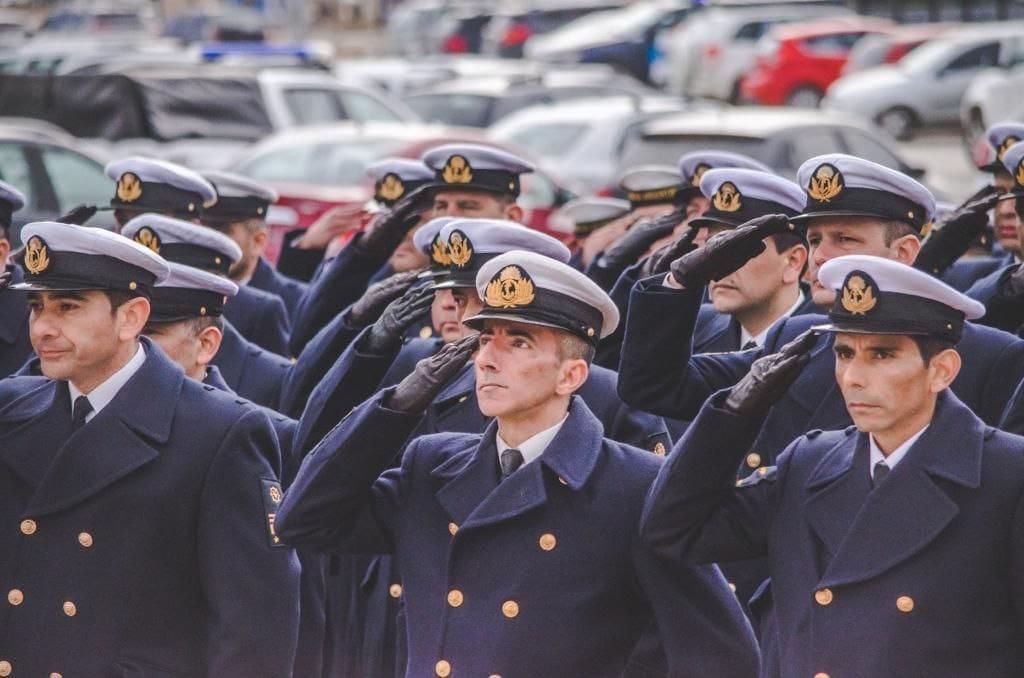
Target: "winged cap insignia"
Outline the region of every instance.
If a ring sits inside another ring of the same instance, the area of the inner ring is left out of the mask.
[[[49,267],[50,261],[48,254],[48,248],[44,240],[38,236],[34,236],[27,242],[24,261],[25,267],[31,274],[39,274],[45,271]]]
[[[842,305],[845,310],[855,315],[865,315],[875,307],[877,303],[874,284],[857,273],[850,275],[845,282],[842,292]]]
[[[142,195],[142,185],[141,181],[137,175],[131,172],[126,172],[121,175],[118,180],[116,193],[119,200],[130,203],[138,200]]]
[[[997,160],[1002,161],[1009,148],[1020,141],[1020,138],[1011,135],[1006,137],[1000,145],[997,151]]]
[[[712,200],[713,205],[718,211],[731,213],[738,211],[742,205],[742,195],[737,188],[732,182],[724,182],[715,193]]]
[[[451,264],[459,268],[463,268],[468,264],[472,257],[474,252],[472,244],[468,237],[462,232],[458,230],[454,230],[449,237],[447,248],[447,256]]]
[[[144,226],[137,231],[134,237],[134,240],[157,254],[160,254],[161,241],[157,233],[147,226]]]
[[[383,200],[394,201],[398,200],[405,192],[405,188],[403,183],[399,177],[393,173],[388,173],[381,182],[378,192],[378,196]]]
[[[694,187],[699,187],[702,178],[705,173],[711,167],[705,163],[699,163],[695,168],[691,181],[691,185]]]
[[[1019,187],[1024,187],[1024,158],[1018,164],[1017,170],[1015,176],[1015,181]]]
[[[452,155],[447,161],[443,169],[442,176],[443,180],[449,184],[465,184],[470,183],[473,179],[472,167],[464,156],[460,155]]]
[[[511,265],[503,268],[488,284],[485,290],[484,300],[488,306],[495,308],[514,308],[531,304],[535,297],[535,286],[527,272],[517,265]]]
[[[441,238],[440,233],[434,238],[431,247],[431,256],[434,263],[445,267],[451,264],[446,245]]]
[[[841,173],[836,167],[830,164],[822,164],[815,170],[810,179],[808,189],[810,197],[820,202],[828,202],[840,194],[844,187],[844,181]]]

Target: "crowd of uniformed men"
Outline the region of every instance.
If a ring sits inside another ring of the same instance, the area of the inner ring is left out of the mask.
[[[489,147],[460,144],[432,148],[420,161],[391,159],[372,166],[378,211],[334,210],[286,245],[278,268],[302,272],[308,283],[286,277],[262,258],[273,191],[244,178],[135,157],[109,164],[114,230],[80,226],[96,206],[20,229],[21,247],[12,253],[7,231],[24,198],[10,185],[0,189],[0,443],[0,677],[163,678],[294,676],[301,678],[660,676],[833,678],[1017,676],[1024,666],[1024,437],[1024,340],[1024,269],[1020,265],[1024,200],[1024,123],[991,128],[990,184],[939,218],[931,192],[914,179],[857,157],[830,154],[806,160],[793,183],[748,157],[712,149],[683,156],[676,167],[639,167],[620,181],[629,200],[581,197],[563,208],[576,227],[570,245],[523,225],[518,196],[529,162]]]

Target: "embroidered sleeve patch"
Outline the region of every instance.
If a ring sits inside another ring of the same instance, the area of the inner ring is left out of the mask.
[[[268,538],[268,542],[271,547],[285,547],[276,533],[275,524],[277,509],[283,497],[280,483],[276,480],[263,478],[260,480]]]

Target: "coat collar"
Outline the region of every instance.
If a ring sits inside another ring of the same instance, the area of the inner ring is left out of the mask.
[[[28,321],[27,302],[26,293],[8,290],[0,294],[0,316],[3,320],[0,324],[0,342],[8,344],[14,344],[24,332]],[[11,285],[23,282],[24,275],[22,270],[19,266],[12,264],[6,268],[12,273]]]
[[[491,422],[475,447],[457,453],[436,468],[431,474],[439,484],[435,496],[461,530],[488,525],[509,520],[545,503],[547,498],[546,468],[573,491],[583,488],[595,468],[602,449],[603,427],[578,396],[574,396],[570,404],[569,415],[561,429],[538,460],[527,465],[499,485],[496,445],[497,422]]]
[[[257,288],[267,290],[274,284],[276,275],[274,270],[264,258],[260,257],[252,276],[248,283]]]
[[[834,586],[870,579],[913,556],[939,535],[958,514],[959,507],[937,478],[974,490],[980,486],[983,445],[988,433],[987,427],[947,389],[939,398],[931,425],[880,487],[871,491],[868,469],[868,437],[864,432],[848,436],[844,441],[826,452],[807,480],[808,495],[804,511],[812,528],[832,556],[825,567],[822,586]],[[956,450],[950,449],[949,440],[957,440]]]
[[[32,515],[43,515],[61,510],[80,503],[158,456],[157,446],[167,443],[170,438],[174,414],[185,377],[183,371],[166,357],[159,348],[144,336],[141,340],[146,351],[146,362],[109,403],[85,426],[68,438],[57,454],[30,501],[26,513]],[[24,427],[15,432],[18,443],[30,446],[35,433],[40,434],[46,427],[65,424],[63,420],[69,416],[69,408],[51,406],[45,408]],[[67,385],[60,383],[55,386],[67,399]]]
[[[233,395],[236,394],[226,382],[217,365],[209,364],[206,369],[206,376],[202,383]]]

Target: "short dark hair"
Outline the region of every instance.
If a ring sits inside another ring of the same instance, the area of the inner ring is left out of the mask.
[[[895,240],[905,236],[910,235],[920,238],[920,234],[916,229],[906,222],[895,220],[882,220],[881,224],[884,228],[884,241],[886,247],[890,247]]]
[[[575,360],[579,359],[583,360],[589,364],[593,362],[596,352],[595,346],[581,338],[567,332],[562,332],[559,340],[558,355],[561,360]]]
[[[934,357],[945,350],[954,348],[956,344],[948,340],[933,336],[919,335],[911,335],[911,338],[918,347],[920,353],[926,367]]]
[[[112,311],[114,311],[124,304],[133,299],[140,296],[134,292],[123,290],[118,290],[104,289],[100,291],[108,298],[111,305]]]
[[[196,337],[206,329],[210,327],[215,327],[223,332],[224,326],[224,319],[220,316],[206,316],[191,318],[183,321],[189,325],[189,330],[193,337]]]

